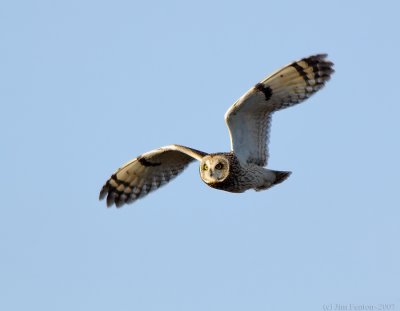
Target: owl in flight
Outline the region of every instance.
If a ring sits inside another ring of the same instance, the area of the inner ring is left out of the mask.
[[[326,59],[327,54],[319,54],[296,61],[280,69],[252,87],[229,108],[225,115],[225,120],[229,129],[232,151],[220,153],[208,153],[176,144],[165,146],[145,153],[135,158],[124,165],[113,174],[101,189],[100,200],[106,198],[107,206],[115,205],[119,207],[127,203],[131,203],[167,183],[185,169],[187,165],[195,160],[200,161],[200,177],[208,186],[229,192],[240,193],[250,189],[258,191],[265,190],[286,180],[292,172],[271,170],[266,168],[268,157],[268,140],[272,114],[276,111],[295,105],[303,101],[322,88],[333,72],[333,63]]]

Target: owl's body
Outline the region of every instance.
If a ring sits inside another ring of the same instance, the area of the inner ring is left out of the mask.
[[[301,59],[282,68],[258,83],[229,108],[225,115],[225,120],[229,128],[232,150],[225,153],[208,153],[180,145],[169,145],[143,154],[127,163],[113,174],[103,187],[100,193],[100,199],[107,197],[107,207],[114,204],[118,207],[126,203],[130,203],[165,184],[184,170],[188,164],[196,160],[200,161],[200,177],[210,187],[230,192],[239,193],[252,189],[258,191],[265,190],[286,180],[291,172],[270,170],[266,168],[268,156],[268,142],[271,119],[273,113],[301,102],[322,88],[333,72],[333,63],[327,60],[325,54],[320,54]]]
[[[235,193],[240,193],[250,189],[258,191],[267,189],[274,185],[279,183],[286,179],[290,174],[290,172],[273,171],[252,163],[241,163],[233,152],[221,153],[209,154],[202,159],[200,166],[200,175],[203,181],[209,186],[217,189]],[[216,178],[215,175],[220,175],[220,178]]]

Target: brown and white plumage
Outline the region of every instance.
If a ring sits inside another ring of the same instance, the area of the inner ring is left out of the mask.
[[[168,182],[182,172],[189,164],[195,160],[200,160],[206,153],[186,147],[178,145],[169,145],[143,154],[126,163],[113,174],[103,187],[100,193],[100,199],[107,197],[107,205],[110,206],[115,203],[118,208],[125,203],[130,203],[144,196],[150,192],[157,189]]]
[[[291,63],[280,69],[257,84],[247,92],[229,108],[225,115],[225,120],[229,128],[232,152],[210,154],[190,148],[178,145],[169,145],[143,154],[125,164],[113,174],[103,187],[100,193],[100,199],[107,197],[107,207],[114,204],[118,207],[132,202],[165,184],[184,170],[188,164],[196,160],[200,161],[200,175],[203,181],[211,187],[231,192],[241,192],[251,189],[259,191],[267,189],[283,181],[289,176],[291,172],[275,171],[264,168],[268,159],[268,151],[267,147],[272,114],[276,111],[292,106],[304,100],[322,88],[333,72],[333,63],[326,59],[327,54],[319,54]]]
[[[253,163],[262,166],[267,165],[268,153],[268,140],[272,113],[279,110],[292,106],[306,99],[323,87],[326,81],[330,79],[330,75],[334,72],[332,62],[326,60],[326,54],[319,54],[292,63],[280,69],[263,80],[248,91],[226,111],[225,120],[229,128],[231,140],[231,148],[242,162]]]

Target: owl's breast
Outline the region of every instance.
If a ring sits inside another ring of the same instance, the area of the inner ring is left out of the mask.
[[[207,185],[211,187],[216,189],[234,193],[239,193],[243,192],[248,189],[243,189],[240,185],[235,178],[230,178],[229,176],[223,181],[219,182],[207,183],[205,182]]]

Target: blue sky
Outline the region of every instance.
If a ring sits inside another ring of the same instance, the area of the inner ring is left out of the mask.
[[[0,5],[0,130],[2,149],[1,163],[0,272],[0,310],[200,310],[321,310],[331,305],[372,305],[389,304],[393,310],[400,310],[400,261],[399,136],[400,132],[398,95],[400,66],[399,7],[395,1],[322,2],[318,1],[151,1],[3,1]],[[268,191],[232,194],[208,188],[199,178],[197,164],[192,165],[174,182],[132,205],[119,209],[106,209],[104,201],[98,202],[99,190],[111,173],[122,164],[141,153],[171,143],[183,144],[208,152],[229,151],[229,139],[223,116],[230,105],[254,84],[277,68],[299,58],[324,51],[335,64],[336,73],[324,89],[304,104],[277,113],[273,120],[270,147],[270,169],[294,171],[292,176],[284,183]]]

